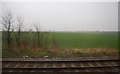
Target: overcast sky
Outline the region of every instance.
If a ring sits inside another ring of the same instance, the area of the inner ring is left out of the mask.
[[[88,31],[117,31],[118,29],[118,3],[116,2],[2,2],[2,7],[3,15],[6,10],[11,10],[15,16],[20,16],[25,19],[25,24],[26,28],[30,28],[31,27],[33,22],[39,22],[44,30],[53,31]]]

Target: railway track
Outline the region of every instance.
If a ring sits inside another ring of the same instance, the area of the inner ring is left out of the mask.
[[[108,58],[110,59],[104,58],[95,58],[89,59],[91,58],[83,59],[66,59],[68,60],[64,59],[42,59],[38,58],[40,59],[34,59],[30,58],[28,59],[6,59],[2,61],[2,71],[5,72],[118,72],[119,69],[118,60],[117,58]]]

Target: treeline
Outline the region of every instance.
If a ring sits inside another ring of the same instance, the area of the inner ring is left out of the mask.
[[[16,20],[15,18],[11,12],[9,12],[5,13],[2,17],[2,45],[3,47],[1,48],[6,49],[45,49],[54,48],[58,47],[58,43],[55,36],[51,33],[49,32],[45,32],[41,31],[41,27],[39,23],[33,23],[33,27],[35,30],[36,31],[32,31],[32,29],[29,29],[29,31],[27,30],[28,31],[23,30],[24,24],[24,19],[20,17],[16,17]]]

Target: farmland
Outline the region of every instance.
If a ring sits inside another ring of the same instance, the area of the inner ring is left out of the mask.
[[[18,47],[21,49],[16,48],[15,38],[14,35],[16,33],[13,33],[13,38],[12,40],[13,44],[11,50],[4,48],[6,47],[5,44],[4,35],[3,38],[3,53],[3,57],[21,57],[26,55],[30,57],[43,57],[47,55],[47,56],[54,57],[72,57],[89,56],[103,56],[107,55],[108,56],[115,55],[119,54],[117,53],[118,51],[118,33],[116,32],[47,32],[48,34],[48,38],[47,45],[44,45],[44,48],[40,48],[36,46],[35,39],[36,32],[31,32],[27,33],[24,33],[24,36],[22,40],[24,41],[26,40],[27,42],[25,44],[21,45],[23,47]],[[24,48],[23,46],[24,45]]]
[[[113,48],[117,49],[118,47],[118,36],[116,32],[60,32],[58,33],[53,33],[55,34],[57,39],[58,39],[60,46],[60,47],[67,48]]]

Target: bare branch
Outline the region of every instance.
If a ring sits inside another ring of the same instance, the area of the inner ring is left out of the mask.
[[[33,23],[34,27],[37,32],[41,31],[41,24],[39,23]]]
[[[8,47],[9,47],[11,43],[10,44],[11,40],[11,34],[14,30],[12,27],[14,22],[12,13],[10,12],[5,13],[2,17],[2,24],[3,28],[2,26],[3,30],[2,28],[3,31],[7,31],[7,32],[6,36],[7,34],[6,38],[7,37],[6,41],[7,40]]]

